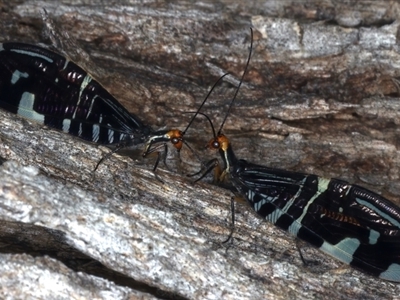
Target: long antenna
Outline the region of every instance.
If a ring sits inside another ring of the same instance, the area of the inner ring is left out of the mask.
[[[208,121],[209,122],[212,129],[214,138],[218,137],[216,135],[215,129],[211,120],[209,116],[204,113],[199,112],[197,113],[205,117]]]
[[[230,73],[225,73],[216,81],[210,90],[200,106],[193,116],[185,130],[184,130],[182,135],[184,135],[193,122],[195,118],[199,113],[201,109],[204,105],[214,89],[217,85],[223,78],[229,74]]]
[[[235,100],[240,88],[243,81],[245,75],[247,71],[251,57],[253,45],[253,31],[251,27],[250,26],[251,36],[251,41],[249,54],[245,68],[245,69],[242,76],[240,81],[233,98],[229,106],[228,110],[222,123],[218,131],[218,135],[221,134],[222,129],[227,118],[229,114],[233,104],[234,100]]]

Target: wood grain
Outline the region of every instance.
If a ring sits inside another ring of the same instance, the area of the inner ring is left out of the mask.
[[[248,54],[250,25],[255,31],[254,51],[248,74],[224,129],[231,140],[238,157],[269,166],[345,179],[376,191],[399,203],[398,101],[399,53],[397,38],[399,3],[394,1],[267,1],[263,3],[235,1],[203,2],[156,2],[130,1],[125,4],[105,5],[103,1],[10,1],[0,5],[0,36],[2,41],[19,41],[52,45],[87,70],[126,107],[154,128],[185,128],[190,118],[189,112],[195,110],[218,77],[226,72],[232,73],[214,92],[203,109],[219,126],[242,72]],[[294,239],[256,217],[246,205],[237,204],[237,222],[234,243],[228,246],[220,243],[229,235],[229,204],[231,192],[209,184],[210,179],[194,184],[186,175],[198,170],[200,164],[190,151],[183,149],[179,158],[173,150],[168,165],[171,172],[163,165],[157,172],[163,184],[150,172],[155,159],[142,160],[139,148],[128,157],[116,155],[106,160],[94,174],[93,167],[110,150],[90,144],[0,111],[0,156],[10,161],[0,166],[0,240],[4,254],[0,260],[18,262],[4,266],[18,274],[31,273],[35,264],[42,275],[49,271],[62,275],[61,286],[70,288],[71,279],[80,271],[90,280],[100,276],[104,282],[88,285],[85,280],[76,283],[87,297],[112,298],[112,289],[116,298],[249,299],[332,299],[347,298],[358,299],[393,298],[399,295],[399,286],[364,275],[305,245],[303,251],[311,264],[305,267],[299,258]],[[217,156],[202,149],[211,136],[209,126],[200,117],[187,132],[187,140],[204,161]],[[55,287],[42,285],[39,290],[12,289],[2,277],[1,294],[23,298],[45,288],[56,295]],[[38,284],[26,276],[19,286]],[[48,12],[49,20],[41,19],[42,7]]]

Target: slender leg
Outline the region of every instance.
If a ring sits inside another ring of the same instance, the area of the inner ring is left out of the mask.
[[[206,163],[206,165],[205,172],[204,169],[202,169],[199,171],[193,174],[189,174],[186,176],[191,177],[201,174],[201,176],[192,183],[195,183],[202,179],[209,173],[219,165],[218,160],[219,159],[213,159]]]
[[[300,242],[296,241],[296,247],[299,253],[301,259],[304,265],[307,266],[308,264],[306,260],[305,260],[301,251],[301,249],[299,245],[299,243]]]
[[[233,239],[232,237],[234,232],[235,226],[235,202],[234,197],[231,197],[231,228],[230,233],[227,239],[221,243],[228,243],[230,240],[232,243]]]
[[[117,145],[115,149],[108,153],[99,160],[95,167],[93,172],[97,172],[96,171],[101,163],[112,156],[112,155],[120,150],[125,147],[126,147],[126,144],[124,143],[120,143],[122,144]]]

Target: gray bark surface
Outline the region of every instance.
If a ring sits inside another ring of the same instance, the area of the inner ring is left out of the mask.
[[[395,1],[228,1],[208,2],[126,1],[111,5],[106,1],[11,1],[0,4],[0,41],[17,41],[52,46],[88,71],[129,110],[155,129],[168,128],[185,129],[192,115],[184,113],[195,111],[215,81],[225,72],[232,73],[212,94],[203,111],[209,115],[218,129],[244,69],[250,42],[250,26],[254,31],[254,50],[248,73],[223,130],[230,139],[238,157],[264,165],[348,180],[380,193],[398,204],[400,155],[398,146],[400,116],[397,79],[400,75],[398,32],[399,3]],[[294,238],[256,217],[249,207],[240,203],[236,207],[236,225],[233,244],[222,244],[230,232],[230,191],[211,184],[209,178],[195,184],[185,175],[198,171],[200,164],[196,157],[185,147],[179,156],[170,148],[167,166],[161,164],[156,173],[162,182],[151,172],[155,157],[141,159],[141,146],[128,157],[114,154],[93,172],[96,163],[110,151],[0,110],[0,156],[7,161],[0,166],[0,282],[0,295],[14,299],[38,298],[43,299],[155,299],[394,299],[400,295],[399,285],[379,280],[354,270],[303,244],[302,251],[310,265],[304,266],[298,254]],[[200,117],[187,132],[185,137],[204,162],[218,155],[202,150],[212,135],[208,124]],[[46,9],[49,19],[42,20],[42,8]]]

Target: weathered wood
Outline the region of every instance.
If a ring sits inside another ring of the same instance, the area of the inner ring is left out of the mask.
[[[50,42],[42,36],[41,8],[45,7],[57,27],[53,33],[58,48],[91,73],[130,110],[155,128],[167,127],[184,129],[190,117],[182,112],[194,111],[218,76],[227,71],[233,73],[222,86],[217,88],[203,110],[219,125],[243,70],[248,51],[250,25],[255,29],[255,46],[249,72],[224,130],[231,139],[238,156],[261,164],[350,180],[382,193],[395,201],[399,195],[398,92],[395,80],[400,73],[397,31],[398,2],[381,1],[339,3],[327,1],[267,1],[263,4],[231,1],[168,4],[160,2],[145,4],[141,1],[107,6],[101,1],[76,1],[48,2],[27,1],[17,4],[10,2],[1,4],[0,21],[1,41]],[[109,150],[88,144],[0,111],[0,156],[20,163],[7,163],[0,167],[0,241],[4,252],[26,252],[33,256],[47,254],[70,267],[59,267],[59,274],[71,276],[78,270],[110,280],[115,286],[122,285],[160,297],[197,299],[230,298],[238,299],[289,298],[389,298],[399,294],[399,286],[369,277],[340,264],[313,249],[306,249],[309,259],[318,261],[317,265],[304,267],[299,259],[293,239],[258,218],[244,205],[238,205],[235,241],[229,249],[219,243],[229,234],[229,206],[230,192],[205,183],[191,184],[184,174],[198,170],[199,164],[186,148],[181,153],[182,165],[170,160],[172,173],[159,169],[163,184],[150,172],[153,160],[142,161],[139,150],[133,160],[113,154],[93,175],[93,167]],[[205,160],[216,155],[200,150],[211,136],[209,127],[200,118],[187,133],[188,140]],[[24,265],[19,264],[14,271],[24,272]],[[2,261],[21,256],[7,254]],[[32,260],[28,255],[25,266],[32,266]],[[45,274],[46,264],[36,263]],[[21,165],[33,165],[41,170],[32,169]],[[121,292],[119,298],[129,298]],[[147,288],[137,287],[138,282]]]

